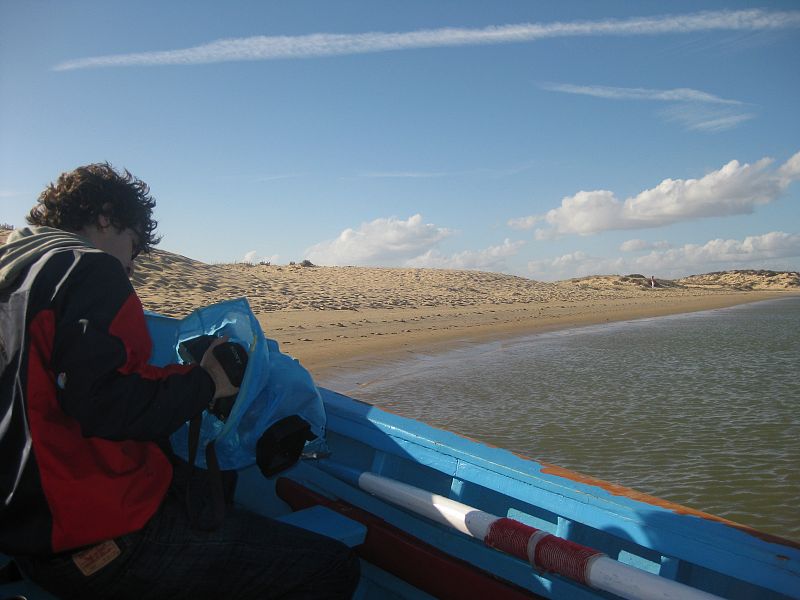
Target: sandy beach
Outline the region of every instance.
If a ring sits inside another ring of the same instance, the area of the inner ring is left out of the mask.
[[[419,353],[431,354],[458,346],[567,327],[719,308],[800,293],[800,278],[795,274],[759,274],[725,273],[676,281],[658,280],[654,289],[644,277],[600,276],[550,283],[493,273],[428,269],[256,265],[244,264],[210,265],[161,250],[140,259],[133,281],[145,308],[179,318],[197,307],[230,298],[247,297],[267,336],[278,340],[283,351],[299,359],[322,385],[346,371],[370,367]]]
[[[133,283],[146,309],[179,318],[199,307],[227,299],[247,297],[267,336],[278,340],[283,351],[299,359],[321,384],[347,370],[366,368],[419,353],[429,354],[465,345],[568,327],[712,309],[800,293],[800,276],[796,273],[739,271],[694,276],[675,281],[658,279],[655,289],[644,276],[595,276],[551,283],[494,273],[432,269],[258,265],[243,263],[211,265],[162,250],[154,250],[149,256],[139,257]],[[9,232],[0,231],[0,244]]]
[[[345,371],[362,369],[409,357],[417,353],[431,354],[462,346],[552,330],[592,324],[720,308],[780,296],[781,292],[749,292],[746,296],[742,293],[720,293],[698,296],[672,296],[668,298],[605,298],[601,301],[589,300],[559,300],[527,305],[510,305],[484,304],[455,308],[448,307],[393,309],[361,309],[345,315],[309,310],[280,311],[256,314],[267,335],[279,341],[283,351],[299,359],[312,373],[321,385]]]

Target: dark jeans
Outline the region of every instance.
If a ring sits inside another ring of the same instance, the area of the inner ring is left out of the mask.
[[[350,598],[359,580],[359,564],[356,555],[348,548],[337,541],[245,511],[229,509],[220,528],[212,533],[191,528],[184,501],[185,487],[173,486],[158,512],[142,530],[116,539],[122,555],[92,575],[84,576],[72,560],[72,551],[46,558],[16,559],[23,572],[38,584],[60,598],[90,599],[96,598],[148,600],[185,598],[194,600],[228,598],[237,600],[271,598]]]

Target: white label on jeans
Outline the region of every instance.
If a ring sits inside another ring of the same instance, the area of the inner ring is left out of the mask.
[[[113,540],[109,540],[77,553],[73,554],[72,559],[83,575],[88,577],[100,570],[122,554],[118,545]]]

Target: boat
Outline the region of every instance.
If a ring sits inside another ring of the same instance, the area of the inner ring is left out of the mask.
[[[800,544],[626,488],[475,441],[381,409],[329,389],[317,388],[301,365],[279,351],[276,342],[265,337],[245,298],[205,307],[180,320],[149,313],[147,319],[154,347],[151,363],[161,365],[178,361],[176,348],[199,333],[225,335],[248,344],[250,359],[234,410],[225,424],[209,416],[210,429],[232,433],[213,438],[218,451],[225,439],[241,440],[233,449],[238,453],[247,443],[234,427],[248,406],[266,406],[257,414],[284,417],[288,410],[325,426],[316,430],[325,436],[311,443],[293,466],[267,478],[254,459],[225,466],[226,455],[220,455],[220,466],[239,470],[235,502],[245,509],[334,537],[356,549],[362,561],[362,578],[354,596],[360,600],[392,598],[469,600],[538,598],[588,600],[616,598],[643,600],[693,599],[770,600],[800,599]],[[51,596],[27,580],[4,582],[0,576],[0,600],[20,595],[30,600],[53,600]],[[278,376],[287,377],[278,388],[293,390],[288,397],[269,396],[267,382]],[[171,438],[176,451],[187,446],[179,431]],[[270,404],[258,405],[256,399],[273,398]],[[0,567],[10,560],[0,555]]]
[[[472,440],[381,409],[327,389],[321,390],[327,417],[327,451],[305,454],[296,465],[272,478],[265,478],[256,465],[240,470],[235,501],[244,508],[338,538],[356,549],[362,561],[362,578],[354,598],[456,599],[517,598],[589,599],[608,598],[718,598],[764,600],[800,598],[800,544],[631,490]],[[30,600],[53,598],[28,581],[0,585],[0,599],[21,595]]]

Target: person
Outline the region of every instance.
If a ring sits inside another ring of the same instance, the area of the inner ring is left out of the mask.
[[[656,281],[654,275],[651,275],[650,284],[651,282],[651,288],[655,288],[656,286]]]
[[[160,369],[147,364],[152,348],[141,303],[129,281],[137,256],[159,242],[151,212],[156,204],[144,182],[105,163],[86,165],[64,174],[44,190],[26,220],[32,226],[14,231],[0,250],[0,423],[0,552],[12,556],[23,574],[59,598],[326,598],[350,598],[359,580],[359,563],[353,551],[337,541],[235,508],[228,509],[221,526],[211,532],[194,528],[187,509],[186,465],[171,454],[167,437],[215,399],[237,393],[209,347],[198,365],[172,365]]]

